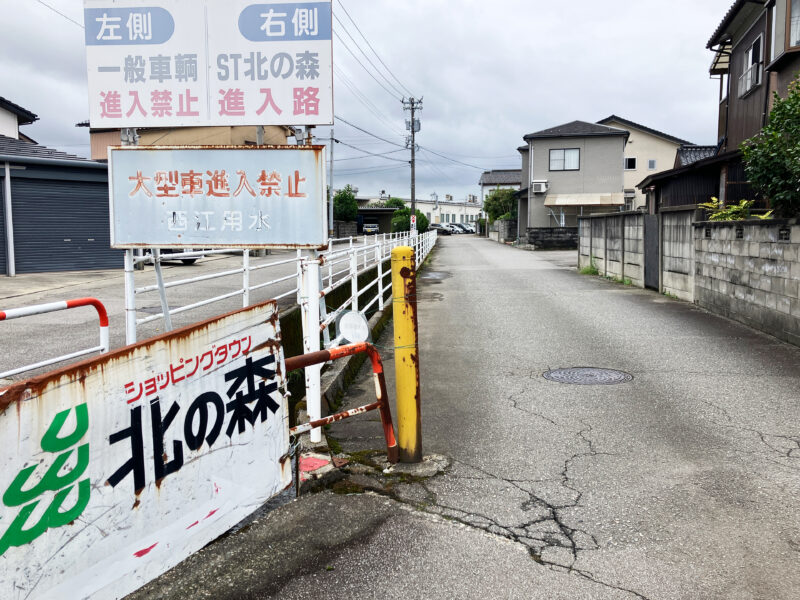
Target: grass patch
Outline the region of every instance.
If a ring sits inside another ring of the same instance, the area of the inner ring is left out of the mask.
[[[579,270],[579,273],[583,275],[590,275],[595,276],[599,275],[599,271],[595,265],[592,263],[584,267]]]

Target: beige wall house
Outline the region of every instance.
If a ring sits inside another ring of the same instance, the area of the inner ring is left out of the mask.
[[[139,145],[145,146],[162,145],[188,146],[207,145],[229,145],[238,146],[257,144],[257,126],[220,126],[222,127],[150,128],[138,128]],[[92,160],[107,160],[107,146],[120,146],[121,130],[93,129],[90,133],[91,155]],[[286,144],[288,137],[295,135],[291,128],[283,126],[264,126],[264,144]],[[86,121],[76,125],[80,127],[88,127],[90,122]]]
[[[635,187],[647,177],[656,173],[672,169],[675,163],[677,150],[683,145],[693,146],[692,143],[614,115],[598,121],[598,124],[619,128],[628,131],[630,135],[625,149],[623,161],[623,176],[626,210],[636,209],[646,204],[646,196]]]

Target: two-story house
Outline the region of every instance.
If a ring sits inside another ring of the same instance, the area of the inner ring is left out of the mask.
[[[494,190],[499,189],[510,189],[519,190],[522,182],[522,173],[520,169],[497,169],[482,172],[479,183],[481,189],[480,202],[482,206],[486,196]]]
[[[735,0],[706,45],[714,54],[709,73],[719,79],[718,144],[715,154],[687,165],[676,165],[675,169],[645,178],[637,187],[648,192],[650,212],[658,212],[662,209],[689,206],[708,201],[713,195],[730,204],[743,199],[760,200],[748,184],[739,147],[743,141],[756,135],[767,122],[774,94],[785,97],[789,84],[800,72],[800,0]]]
[[[623,160],[626,144],[630,134],[626,130],[605,125],[580,121],[575,121],[525,135],[526,145],[520,148],[524,186],[518,195],[518,230],[520,239],[530,239],[536,229],[563,228],[574,228],[577,237],[577,218],[582,215],[619,209],[625,206],[624,191]]]
[[[628,131],[630,135],[625,150],[623,161],[623,171],[625,202],[625,210],[632,210],[645,206],[646,196],[635,186],[647,176],[673,168],[676,160],[676,154],[680,148],[695,147],[692,143],[668,134],[615,115],[599,120],[598,124],[614,127]]]

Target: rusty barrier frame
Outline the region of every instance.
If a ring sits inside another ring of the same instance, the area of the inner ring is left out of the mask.
[[[285,359],[285,368],[287,373],[294,370],[354,355],[360,353],[366,353],[371,360],[377,401],[373,403],[302,424],[290,429],[290,435],[298,435],[312,430],[316,428],[373,410],[379,410],[387,448],[387,456],[390,463],[394,464],[398,462],[398,448],[394,431],[386,386],[382,361],[377,349],[371,344],[362,342],[305,354]]]
[[[8,377],[39,368],[90,354],[95,352],[106,353],[110,350],[109,335],[109,321],[107,311],[102,302],[95,298],[85,297],[12,309],[0,310],[0,321],[10,320],[35,315],[82,307],[91,306],[97,311],[99,323],[99,345],[83,350],[63,355],[26,366],[13,369],[0,373],[0,379]]]

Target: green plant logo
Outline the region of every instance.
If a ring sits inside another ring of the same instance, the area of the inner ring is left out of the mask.
[[[87,403],[57,413],[41,441],[41,448],[45,453],[59,454],[52,464],[35,483],[30,483],[40,464],[25,467],[19,472],[3,495],[2,502],[8,508],[22,507],[14,520],[0,539],[0,557],[11,547],[19,547],[34,541],[48,529],[64,526],[78,518],[86,508],[90,497],[90,479],[86,478],[78,481],[85,472],[89,463],[89,443],[75,447],[88,430],[89,421]],[[28,521],[42,500],[41,496],[48,492],[57,492],[37,523],[29,525]],[[76,416],[76,425],[73,432],[61,437],[61,430],[73,409]],[[63,504],[76,486],[78,491],[77,502],[70,508],[64,508]],[[77,456],[75,467],[63,474],[58,474],[75,452]]]

